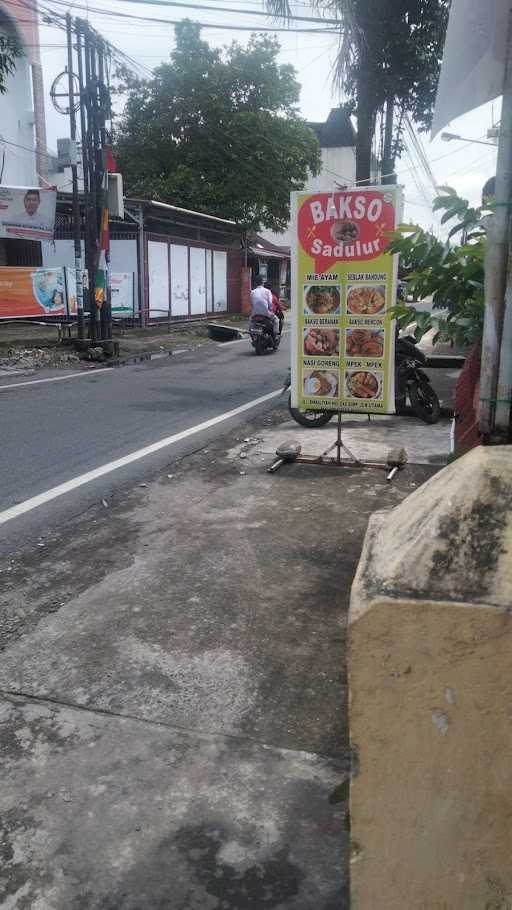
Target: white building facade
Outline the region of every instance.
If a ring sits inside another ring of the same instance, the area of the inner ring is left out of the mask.
[[[327,192],[335,189],[337,184],[350,186],[354,184],[356,172],[356,156],[355,151],[356,135],[350,116],[342,106],[331,110],[327,120],[322,123],[311,122],[307,124],[316,134],[321,148],[321,169],[317,176],[310,175],[305,187],[304,192]],[[287,230],[280,234],[267,230],[260,231],[261,236],[271,243],[287,247],[291,245],[290,224]]]
[[[44,183],[47,170],[44,100],[42,73],[39,51],[39,35],[35,7],[19,3],[14,0],[0,0],[0,34],[17,37],[24,55],[17,59],[13,73],[6,78],[5,93],[0,94],[0,184],[6,186],[37,186]]]

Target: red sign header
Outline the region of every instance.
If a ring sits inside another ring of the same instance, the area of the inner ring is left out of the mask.
[[[392,194],[369,189],[339,192],[313,194],[302,203],[298,215],[298,234],[300,244],[305,252],[315,260],[315,272],[324,273],[337,261],[348,262],[374,259],[384,252],[390,241],[389,233],[395,228],[395,213]]]

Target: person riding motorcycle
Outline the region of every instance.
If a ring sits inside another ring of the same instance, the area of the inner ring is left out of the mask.
[[[255,288],[252,291],[250,296],[251,308],[251,319],[256,316],[263,317],[269,320],[272,326],[274,337],[278,337],[280,330],[280,325],[278,317],[274,315],[272,303],[272,295],[270,290],[264,286],[264,278],[260,275],[256,280]]]
[[[274,315],[278,317],[279,323],[279,334],[281,334],[283,329],[284,315],[284,311],[280,303],[279,298],[276,293],[270,285],[271,284],[266,283],[265,286],[271,292],[272,298],[272,311]]]

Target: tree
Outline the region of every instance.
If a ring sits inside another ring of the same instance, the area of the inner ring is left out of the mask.
[[[420,129],[429,129],[431,122],[450,0],[311,0],[312,5],[340,19],[340,45],[334,74],[336,83],[354,103],[357,119],[356,180],[367,183],[371,172],[372,148],[378,113],[386,111],[387,127],[382,159],[382,174],[393,171],[395,155],[401,150],[401,136],[404,115],[409,115]],[[266,0],[267,7],[275,16],[286,17],[292,14],[287,0]]]
[[[428,330],[435,329],[434,341],[454,341],[459,347],[469,348],[481,341],[484,321],[484,261],[486,241],[486,220],[489,210],[487,206],[472,207],[449,187],[443,187],[443,194],[434,199],[433,210],[444,210],[442,223],[457,220],[444,243],[419,227],[403,226],[398,230],[389,247],[390,252],[399,254],[403,265],[409,273],[407,283],[408,289],[417,301],[432,296],[433,313],[417,312],[415,307],[399,304],[393,310],[401,328],[414,321],[417,325],[416,335],[418,339]],[[452,244],[449,239],[461,233],[461,244]]]
[[[279,231],[288,224],[290,191],[302,189],[310,171],[319,173],[320,156],[317,139],[297,113],[299,90],[293,66],[277,64],[278,42],[268,37],[252,36],[246,49],[235,42],[222,52],[212,48],[201,38],[199,25],[186,20],[176,27],[176,47],[171,56],[171,63],[159,65],[150,81],[128,80],[126,88],[128,95],[116,142],[117,155],[128,193],[143,196],[235,220],[247,227],[265,226]]]
[[[6,79],[15,70],[16,61],[22,54],[21,48],[16,38],[10,35],[0,34],[0,94],[5,94],[7,90],[6,87]]]

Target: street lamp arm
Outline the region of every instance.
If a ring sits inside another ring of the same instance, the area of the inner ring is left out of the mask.
[[[495,143],[481,140],[477,139],[471,139],[460,136],[460,135],[447,132],[441,132],[441,139],[445,141],[449,141],[456,140],[467,142],[474,144],[479,144],[496,148],[497,147]]]

